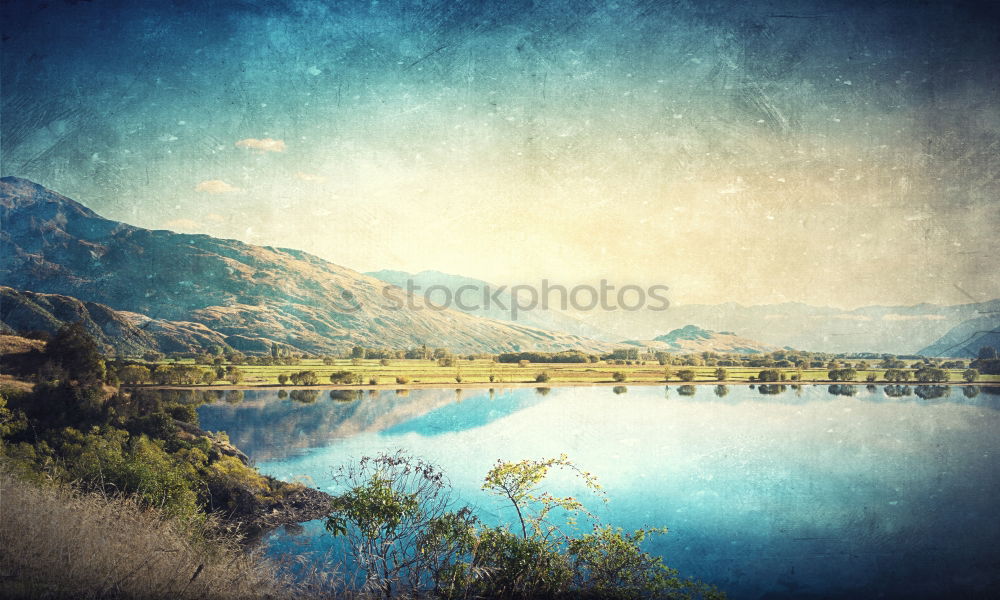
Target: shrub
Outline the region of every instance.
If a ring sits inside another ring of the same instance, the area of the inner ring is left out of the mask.
[[[350,371],[343,370],[339,371],[335,371],[330,374],[329,379],[333,384],[344,384],[351,383],[353,379],[353,375]]]
[[[628,379],[626,373],[619,371],[617,371],[612,374],[613,381],[618,382],[624,382]]]
[[[541,372],[536,375],[535,380],[536,383],[544,383],[550,381],[551,377],[547,372]]]
[[[409,378],[405,376],[401,375],[395,377],[395,382],[402,385],[407,384],[410,382]]]
[[[696,376],[695,371],[688,369],[677,371],[678,378],[682,381],[689,382],[694,380]]]

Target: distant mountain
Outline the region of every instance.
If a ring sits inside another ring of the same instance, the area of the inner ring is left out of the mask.
[[[298,250],[256,246],[233,240],[139,228],[103,218],[80,204],[23,178],[0,178],[0,283],[15,289],[66,296],[149,317],[164,328],[166,322],[196,322],[221,335],[230,346],[264,350],[261,340],[271,340],[310,352],[339,351],[356,344],[398,348],[414,346],[446,347],[458,352],[578,349],[597,352],[607,346],[579,336],[548,331],[514,323],[503,323],[450,310],[432,310],[418,298],[409,302],[378,280]]]
[[[850,310],[793,303],[748,306],[732,303],[713,305],[671,305],[669,309],[661,312],[642,311],[605,313],[597,311],[589,322],[622,338],[639,338],[653,331],[679,328],[691,322],[714,331],[736,331],[747,338],[775,346],[826,352],[868,352],[902,354],[913,354],[928,346],[962,322],[980,315],[1000,310],[1000,299],[987,302],[948,306],[925,304],[909,306],[871,306]]]
[[[991,347],[1000,349],[1000,313],[994,313],[967,320],[954,327],[934,343],[920,350],[919,354],[932,357],[947,357],[976,358],[981,347]]]
[[[79,321],[98,343],[120,354],[137,355],[150,350],[169,352],[183,352],[216,345],[227,346],[226,337],[199,323],[162,321],[135,313],[114,310],[104,304],[82,301],[68,296],[20,291],[0,285],[0,332],[7,333],[41,331],[53,334],[63,325]]]
[[[395,270],[380,270],[365,274],[403,289],[413,289],[422,296],[431,288],[437,288],[426,297],[433,303],[441,304],[445,297],[445,291],[453,299],[460,288],[466,288],[462,293],[464,308],[452,302],[452,307],[469,314],[501,321],[513,322],[541,329],[563,332],[604,341],[612,341],[614,336],[553,308],[525,310],[516,313],[516,319],[512,317],[511,307],[512,295],[506,292],[494,294],[501,286],[477,279],[430,270],[426,270],[416,274]],[[491,299],[488,305],[484,300],[484,294],[499,299],[499,305]]]
[[[725,353],[754,354],[779,350],[777,347],[739,336],[732,332],[726,331],[717,332],[701,328],[694,325],[687,325],[650,340],[628,340],[625,344],[674,353],[694,353],[707,351]]]

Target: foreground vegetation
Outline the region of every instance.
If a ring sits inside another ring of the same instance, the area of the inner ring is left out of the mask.
[[[682,578],[660,558],[643,551],[641,545],[648,537],[667,533],[665,528],[650,528],[627,532],[598,522],[577,497],[554,495],[544,487],[546,478],[554,468],[571,472],[600,499],[607,500],[595,476],[578,468],[565,455],[551,459],[498,462],[485,476],[482,489],[508,503],[516,516],[511,525],[484,524],[472,508],[454,506],[447,477],[435,466],[399,452],[364,458],[335,472],[335,482],[344,491],[334,499],[326,530],[347,540],[348,553],[359,574],[351,588],[386,597],[429,594],[442,598],[640,598],[713,599],[725,597],[717,589],[694,580]],[[588,523],[584,534],[576,527],[581,520]]]
[[[6,598],[96,598],[231,599],[295,598],[298,590],[256,552],[246,552],[232,536],[222,535],[207,523],[198,524],[173,518],[134,496],[85,493],[65,485],[29,483],[0,470],[0,493],[3,517],[0,521],[0,595]]]
[[[486,525],[468,506],[454,510],[446,477],[435,466],[397,454],[367,458],[338,472],[339,496],[263,477],[223,435],[201,431],[195,407],[212,394],[158,393],[119,389],[118,382],[130,383],[148,367],[134,362],[107,362],[81,326],[67,326],[43,347],[30,344],[6,358],[4,366],[19,371],[21,384],[0,389],[0,490],[4,504],[0,529],[0,594],[5,597],[74,598],[251,598],[318,597],[336,590],[345,597],[530,598],[720,598],[715,588],[679,576],[660,559],[641,550],[642,541],[664,529],[625,532],[596,522],[583,534],[572,527],[578,517],[593,517],[576,498],[555,496],[542,489],[542,481],[553,467],[574,471],[590,490],[601,493],[595,477],[576,468],[567,458],[497,464],[487,475],[482,488],[509,501],[518,516],[512,525]],[[330,534],[349,540],[351,563],[336,563],[296,578],[241,546],[248,531],[324,517]],[[152,370],[192,374],[202,367],[175,362]],[[299,370],[295,378],[299,383],[316,381]],[[360,573],[361,579],[350,574],[333,581],[331,573]],[[236,379],[237,366],[225,369]],[[351,377],[339,368],[334,377]]]

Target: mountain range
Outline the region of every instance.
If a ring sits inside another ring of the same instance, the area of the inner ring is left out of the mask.
[[[5,303],[17,301],[16,309],[3,314],[29,315],[32,326],[52,315],[83,311],[139,340],[146,339],[128,327],[127,322],[154,337],[172,329],[171,342],[184,345],[183,337],[198,333],[242,351],[267,351],[273,342],[314,353],[337,352],[355,345],[398,348],[419,346],[444,347],[459,352],[581,349],[600,352],[608,345],[581,336],[549,331],[514,323],[504,323],[451,310],[435,310],[417,297],[405,299],[399,291],[376,279],[297,250],[247,244],[239,241],[140,228],[103,218],[77,202],[22,178],[0,178],[0,285],[35,294],[15,297],[6,291]],[[24,328],[24,323],[6,323],[9,329]],[[107,313],[107,307],[122,314]]]
[[[182,351],[220,345],[243,351],[266,352],[275,344],[313,353],[340,352],[354,345],[401,348],[424,345],[462,352],[555,351],[571,349],[600,353],[622,345],[638,345],[670,351],[762,352],[783,346],[812,351],[974,356],[982,345],[998,346],[1000,300],[958,305],[868,306],[850,310],[793,303],[746,306],[734,303],[714,305],[673,305],[666,311],[571,312],[552,309],[519,312],[515,321],[509,310],[511,294],[500,293],[501,307],[444,308],[432,293],[425,302],[422,292],[435,285],[453,294],[464,285],[480,292],[498,287],[482,280],[434,271],[415,273],[385,270],[364,274],[294,249],[252,245],[234,240],[140,228],[103,218],[81,204],[27,180],[7,176],[0,183],[0,333],[31,330],[54,331],[62,323],[79,320],[105,345],[127,355],[147,350]],[[407,284],[419,286],[421,291],[407,296]]]

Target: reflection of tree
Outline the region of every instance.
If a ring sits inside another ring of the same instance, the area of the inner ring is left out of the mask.
[[[318,399],[320,391],[316,390],[292,390],[289,395],[291,400],[302,403],[313,403]]]
[[[243,390],[228,390],[225,395],[225,400],[227,403],[234,404],[241,403],[244,399],[245,396]]]
[[[787,386],[782,384],[762,384],[757,387],[759,393],[765,395],[775,395],[783,393],[787,390]]]
[[[330,399],[339,402],[353,402],[362,399],[363,395],[362,390],[330,390],[329,395]]]
[[[682,385],[678,387],[678,393],[683,396],[694,396],[697,390],[696,386],[692,385]]]
[[[540,388],[535,388],[535,393],[542,396],[546,396],[551,392],[551,388],[547,387],[538,387]]]
[[[948,395],[950,392],[950,386],[932,385],[918,385],[915,389],[915,394],[919,397],[926,400],[939,398]]]
[[[908,396],[912,395],[912,391],[910,387],[905,385],[888,385],[883,388],[883,390],[886,396],[896,398]]]
[[[721,398],[726,396],[729,392],[728,387],[724,385],[718,385],[714,387],[714,392],[716,396]]]
[[[612,389],[613,393],[617,395],[621,395],[622,394],[627,393],[628,389],[627,386],[614,386]]]
[[[832,395],[852,397],[856,395],[858,391],[857,386],[840,384],[836,384],[828,386],[828,393]]]
[[[963,395],[967,398],[974,398],[978,396],[980,392],[978,386],[967,386],[963,388]]]

